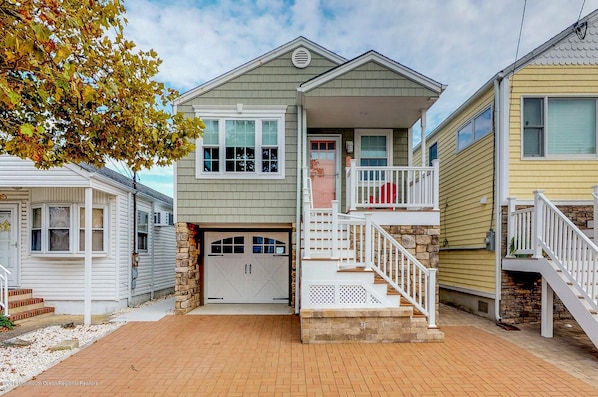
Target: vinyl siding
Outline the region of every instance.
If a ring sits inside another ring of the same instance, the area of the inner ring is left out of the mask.
[[[5,186],[45,186],[49,187],[62,186],[84,186],[89,184],[87,178],[80,174],[76,173],[70,169],[65,167],[56,167],[45,170],[41,170],[35,167],[32,161],[24,160],[14,156],[0,155],[0,185]]]
[[[404,77],[373,61],[367,63],[315,88],[305,95],[309,97],[314,96],[318,97],[357,96],[377,97],[394,96],[437,96],[437,93],[423,87],[419,84]]]
[[[248,224],[287,223],[295,222],[296,202],[297,124],[296,89],[299,84],[330,69],[336,65],[313,52],[311,65],[304,69],[296,69],[291,62],[291,51],[214,89],[179,105],[178,111],[193,115],[192,105],[233,105],[239,103],[246,105],[287,105],[285,120],[285,176],[284,180],[254,179],[217,180],[195,179],[195,152],[178,162],[176,179],[177,189],[177,221],[182,222],[209,223],[244,223]]]
[[[488,229],[497,227],[492,221],[493,145],[493,132],[487,135],[457,153],[457,131],[470,120],[493,103],[493,89],[483,94],[481,98],[473,103],[441,130],[427,139],[426,156],[430,146],[437,141],[440,172],[440,192],[441,226],[438,281],[442,284],[447,284],[475,290],[494,291],[494,256],[483,249],[485,236]],[[414,153],[413,164],[421,164],[421,151],[419,147]],[[487,204],[480,204],[481,197],[486,197]],[[459,248],[478,248],[473,250]]]
[[[591,187],[598,183],[598,158],[582,160],[567,160],[521,159],[521,104],[522,96],[531,95],[554,95],[579,96],[588,95],[598,97],[598,70],[595,65],[581,65],[553,66],[531,65],[518,72],[511,81],[513,87],[510,104],[509,173],[509,189],[508,196],[520,199],[532,199],[534,190],[543,189],[550,200],[591,200]]]
[[[440,258],[439,283],[445,285],[466,288],[471,290],[491,293],[495,293],[495,272],[494,253],[489,251],[481,250],[470,251],[461,250],[457,251],[440,251]]]

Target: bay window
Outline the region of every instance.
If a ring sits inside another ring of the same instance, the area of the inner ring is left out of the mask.
[[[45,254],[72,254],[85,252],[85,207],[68,204],[40,204],[31,207],[31,220],[30,249],[32,253]],[[106,212],[103,207],[93,207],[92,212],[92,252],[105,252]]]
[[[556,158],[563,157],[596,156],[596,110],[597,102],[596,98],[534,97],[525,97],[522,104],[522,157],[526,158],[535,157],[543,157]]]

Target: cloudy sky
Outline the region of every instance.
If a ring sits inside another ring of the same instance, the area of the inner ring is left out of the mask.
[[[158,79],[183,93],[300,36],[307,38],[347,59],[353,58],[369,50],[374,50],[449,87],[428,113],[427,128],[430,132],[444,119],[496,73],[550,38],[598,7],[598,0],[297,0],[125,0],[128,23],[125,35],[143,49],[155,48],[163,62]],[[169,195],[173,192],[172,167],[140,173],[140,182]]]

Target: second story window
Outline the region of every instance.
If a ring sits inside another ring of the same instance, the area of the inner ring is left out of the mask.
[[[467,122],[457,131],[457,153],[489,134],[492,130],[492,108],[489,106],[475,117]]]
[[[206,125],[203,136],[197,142],[196,165],[196,174],[198,178],[209,179],[252,179],[269,178],[280,179],[284,178],[285,107],[239,107],[240,112],[226,108],[216,110],[199,106],[196,111]]]

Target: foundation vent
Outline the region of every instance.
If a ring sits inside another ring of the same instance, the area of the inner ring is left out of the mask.
[[[488,311],[488,303],[483,301],[479,301],[478,299],[478,312],[486,313],[487,315]]]

